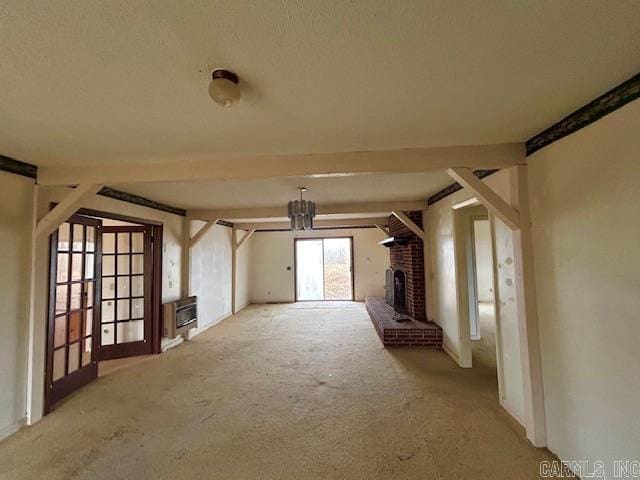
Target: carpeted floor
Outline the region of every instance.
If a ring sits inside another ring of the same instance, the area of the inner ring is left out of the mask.
[[[21,431],[0,444],[0,480],[36,479],[173,479],[307,479],[537,479],[539,461],[553,458],[549,452],[531,447],[521,429],[497,403],[495,371],[479,368],[460,370],[448,356],[440,351],[383,349],[362,304],[339,309],[340,304],[300,308],[290,305],[251,306],[165,354],[133,362],[102,377],[67,399],[57,410],[33,427]]]

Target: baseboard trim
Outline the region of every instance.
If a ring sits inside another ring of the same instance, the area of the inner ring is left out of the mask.
[[[172,339],[168,339],[165,343],[161,345],[161,352],[163,353],[171,349],[176,347],[182,343],[184,342],[184,338],[182,336],[178,336]]]
[[[250,301],[238,307],[236,311],[236,314],[243,310],[245,308],[252,304],[251,303]]]
[[[510,408],[508,404],[504,402],[503,398],[500,398],[499,401],[500,406],[524,429],[524,433],[526,436],[526,427],[522,418],[521,418]]]
[[[210,323],[188,331],[185,340],[191,340],[195,337],[206,331],[210,328],[214,326],[233,315],[230,311],[229,313],[224,314],[220,317]]]
[[[448,346],[446,342],[443,341],[442,347],[445,353],[451,357],[457,365],[463,368],[464,368],[461,364],[459,356]]]
[[[15,421],[7,426],[0,429],[0,441],[12,435],[27,425],[27,421],[26,417]]]

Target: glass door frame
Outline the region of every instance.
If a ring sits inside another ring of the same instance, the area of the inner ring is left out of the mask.
[[[98,318],[97,301],[99,297],[100,281],[100,229],[102,224],[101,220],[77,215],[74,215],[60,225],[50,237],[49,297],[48,310],[45,376],[45,413],[49,413],[55,404],[76,390],[97,378],[98,366],[94,354],[96,346],[95,325]],[[68,255],[68,272],[65,283],[60,281],[60,285],[67,285],[67,290],[74,284],[81,284],[80,303],[80,308],[72,311],[70,302],[71,292],[67,291],[66,296],[65,321],[65,343],[64,347],[55,348],[55,332],[56,318],[63,315],[57,315],[56,305],[57,301],[59,249],[58,241],[59,229],[66,223],[73,225],[83,225],[82,247],[81,252],[73,249],[73,231],[70,230],[69,246],[68,250],[61,253]],[[81,311],[79,338],[77,342],[80,346],[79,350],[78,369],[68,374],[70,349],[70,321],[71,313]],[[89,363],[83,366],[82,362],[83,344],[87,341],[86,312],[91,308],[93,314],[91,332],[91,350]],[[64,376],[54,380],[54,353],[61,348],[65,349]],[[73,280],[71,273],[72,257],[78,254],[82,255],[81,275],[79,280]],[[86,248],[86,227],[94,227],[94,250],[89,252]],[[88,253],[94,257],[93,276],[87,280],[85,263]],[[91,307],[87,305],[89,299],[87,293],[86,284],[93,282],[93,297],[91,301]]]
[[[101,219],[108,219],[150,226],[152,230],[153,279],[152,296],[152,331],[151,354],[161,354],[161,341],[163,329],[162,316],[163,232],[163,223],[159,221],[146,219],[87,208],[81,208],[66,221],[70,221],[77,216],[81,218],[95,221],[101,224]],[[72,385],[68,385],[68,392],[64,395],[51,395],[51,377],[49,373],[50,364],[49,355],[49,344],[50,314],[52,307],[55,312],[55,290],[51,297],[51,284],[55,288],[56,282],[56,269],[51,267],[57,265],[57,258],[53,258],[53,237],[57,237],[57,229],[50,237],[50,254],[49,264],[50,268],[48,282],[47,333],[45,343],[45,372],[44,415],[50,413],[57,402],[66,396],[97,377],[97,358],[94,359],[97,336],[92,336],[92,363],[96,360],[96,375],[74,381]],[[95,305],[101,300],[101,275],[96,279],[95,298]],[[96,244],[96,263],[95,267],[96,275],[101,271],[98,246]],[[93,328],[99,327],[99,318],[96,314]],[[53,209],[58,203],[52,202],[48,208]],[[96,243],[102,239],[96,238]]]
[[[152,353],[153,317],[152,307],[153,297],[153,259],[152,230],[149,226],[137,225],[129,226],[103,226],[101,230],[102,241],[101,266],[100,278],[102,283],[107,279],[113,279],[115,289],[113,298],[103,298],[103,288],[100,292],[98,311],[99,318],[95,326],[96,345],[95,356],[99,361],[150,354]],[[127,300],[129,305],[126,323],[143,320],[143,338],[137,341],[123,342],[118,342],[118,328],[123,325],[122,320],[118,321],[119,301]],[[113,343],[102,344],[102,336],[105,325],[102,321],[102,306],[105,301],[113,302],[113,320],[107,325],[112,325],[113,331]],[[143,277],[143,296],[134,296],[131,284],[127,287],[128,296],[124,297],[117,296],[119,278],[127,278],[130,283],[133,277]],[[143,314],[141,319],[133,319],[132,304],[133,299],[143,301]],[[142,252],[133,252],[132,233],[143,234]],[[137,274],[132,271],[132,259],[133,255],[143,257],[142,272]],[[105,245],[104,237],[107,233],[114,236],[114,252],[104,253]],[[119,235],[128,235],[129,241],[126,248],[126,252],[118,252]],[[113,257],[113,263],[114,271],[107,276],[104,275],[105,257]],[[119,256],[124,256],[128,260],[127,273],[119,273]]]
[[[293,241],[294,273],[293,277],[294,289],[294,302],[300,302],[326,301],[328,302],[355,301],[355,267],[354,244],[354,240],[353,236],[328,236],[326,237],[294,237]],[[323,290],[324,288],[325,265],[324,258],[324,241],[329,239],[348,239],[350,244],[350,262],[351,284],[351,299],[334,299],[312,300],[299,300],[298,295],[297,274],[298,270],[297,259],[297,241],[313,240],[317,241],[319,240],[323,241]]]
[[[163,329],[162,308],[162,289],[163,267],[163,223],[159,221],[140,218],[127,215],[86,208],[82,208],[77,211],[77,214],[87,216],[120,221],[124,222],[152,226],[153,266],[152,318],[152,354],[157,354],[161,353],[161,341]],[[52,209],[56,204],[51,204]]]

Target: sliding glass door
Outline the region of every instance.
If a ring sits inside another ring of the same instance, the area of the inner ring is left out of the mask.
[[[304,239],[295,239],[295,251],[296,301],[347,300],[353,300],[352,237],[344,238]]]

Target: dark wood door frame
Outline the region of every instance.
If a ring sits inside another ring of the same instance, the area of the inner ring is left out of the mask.
[[[337,236],[315,237],[294,237],[293,242],[293,247],[294,267],[293,271],[294,293],[294,302],[298,302],[297,275],[297,249],[296,245],[297,241],[312,240],[339,239],[350,239],[351,271],[351,300],[319,300],[322,301],[355,301],[355,267],[354,244],[354,238],[352,234],[351,236]],[[323,259],[323,276],[324,274],[324,257]],[[324,243],[323,245],[323,258],[324,256]]]
[[[162,254],[163,236],[163,223],[159,221],[147,219],[87,208],[81,208],[75,213],[78,215],[108,219],[125,222],[152,226],[153,266],[153,290],[152,297],[153,301],[152,310],[152,353],[157,354],[161,353],[161,342],[163,327],[162,290],[163,258]],[[57,203],[51,203],[50,208],[56,207]]]
[[[98,292],[101,287],[100,282],[99,252],[101,239],[99,233],[101,221],[96,219],[73,215],[66,221],[74,225],[83,225],[82,246],[81,252],[72,247],[73,238],[71,229],[68,250],[68,273],[66,279],[62,284],[67,284],[69,289],[72,283],[81,285],[79,309],[73,311],[80,311],[78,341],[79,347],[78,370],[68,374],[70,349],[71,313],[70,292],[66,293],[67,297],[64,317],[66,318],[64,356],[64,376],[54,381],[53,377],[54,369],[54,363],[56,311],[58,279],[57,278],[59,255],[58,239],[59,229],[55,230],[50,236],[49,284],[47,321],[45,379],[45,395],[44,410],[45,414],[49,413],[58,402],[76,390],[97,378],[97,362],[93,356],[96,347],[95,322],[98,312],[96,300]],[[93,312],[91,335],[91,358],[88,364],[82,365],[82,350],[87,339],[86,324],[87,320],[86,313],[91,308]],[[80,279],[74,281],[71,274],[72,255],[82,255]],[[94,240],[94,251],[87,250],[85,233],[89,227],[95,227]],[[92,279],[85,278],[86,272],[86,260],[89,255],[93,255],[94,259]],[[93,295],[91,299],[86,289],[87,283],[93,283]],[[92,304],[88,304],[90,298]]]
[[[114,298],[102,298],[99,308],[99,318],[94,327],[98,345],[94,353],[97,361],[144,355],[152,353],[153,319],[152,303],[153,299],[153,251],[151,226],[146,225],[102,226],[103,251],[101,253],[101,267],[104,268],[106,257],[113,257],[114,271],[106,276],[103,269],[100,273],[100,277],[103,282],[109,278],[113,279],[114,287]],[[123,342],[118,342],[118,332],[127,322],[143,320],[143,338],[137,341]],[[133,287],[130,283],[126,296],[119,295],[119,279],[126,279],[141,278],[143,279],[143,292],[142,297],[133,295]],[[103,301],[113,301],[113,309],[114,317],[111,322],[103,323],[101,315]],[[124,324],[118,317],[118,305],[122,300],[130,302],[127,317]],[[143,234],[143,247],[142,252],[133,252],[133,243],[131,234]],[[110,324],[113,329],[113,344],[102,344],[103,329]],[[134,300],[143,300],[143,311],[142,318],[135,318],[132,313]],[[105,235],[113,234],[114,251],[109,253],[104,253]],[[143,255],[143,265],[142,272],[134,273],[132,257]],[[119,236],[129,234],[126,252],[119,252]],[[128,258],[128,265],[124,274],[119,272],[121,257]]]
[[[77,213],[83,215],[91,216],[125,222],[151,226],[153,276],[152,299],[152,340],[151,353],[156,354],[161,353],[161,342],[163,327],[162,290],[163,258],[162,254],[163,236],[163,223],[159,221],[145,219],[98,210],[81,208]]]

